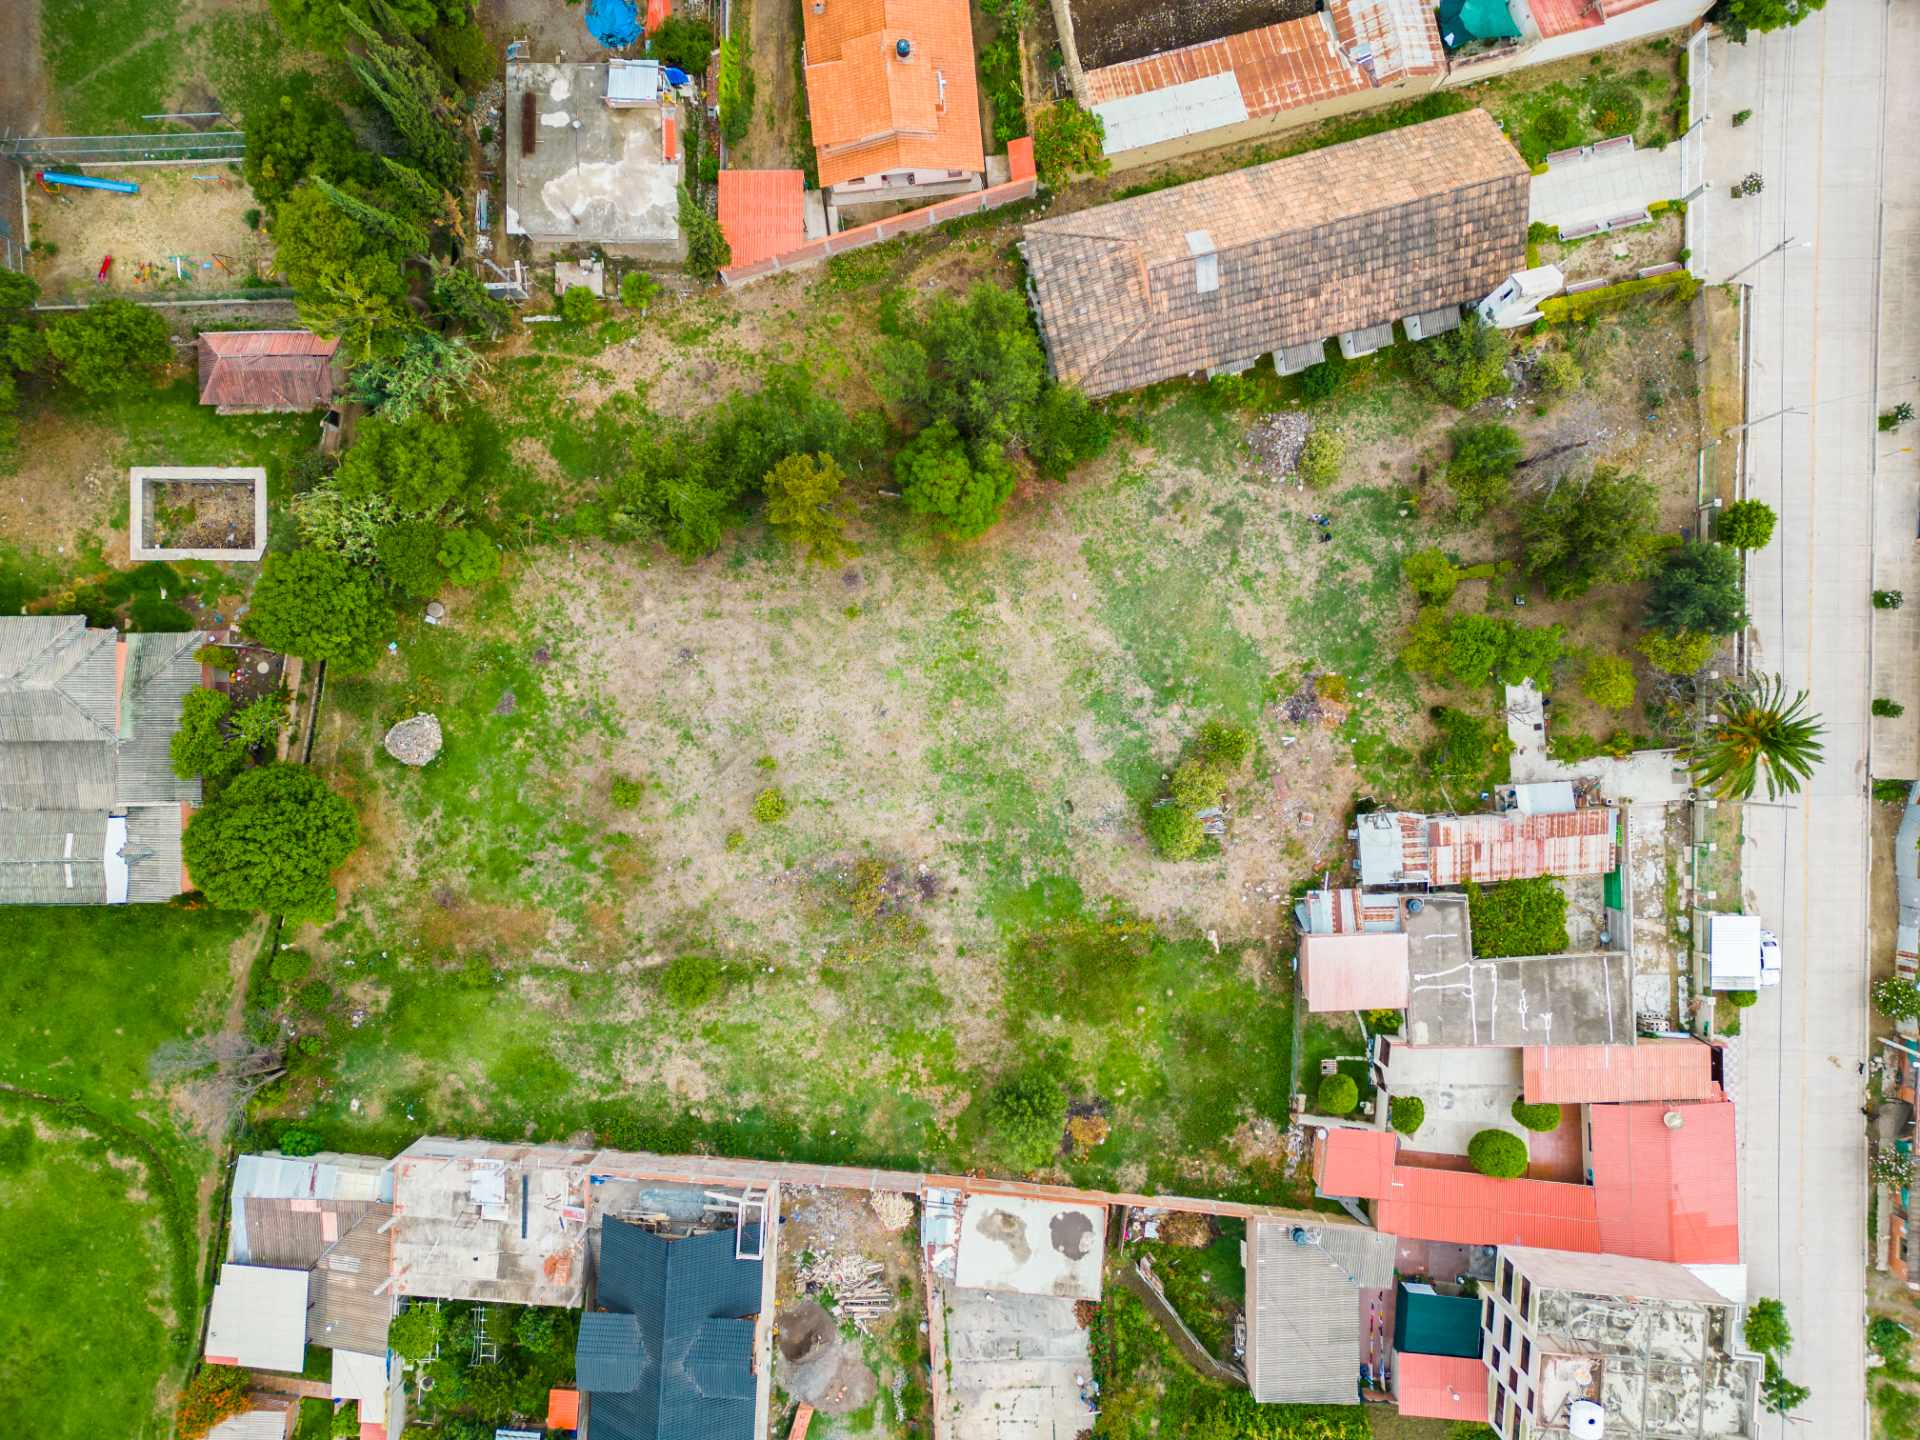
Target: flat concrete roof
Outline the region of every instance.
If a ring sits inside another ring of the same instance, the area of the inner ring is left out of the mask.
[[[978,1192],[965,1198],[957,1259],[956,1284],[962,1288],[1097,1300],[1101,1293],[1106,1214],[1099,1206]]]
[[[224,1263],[212,1300],[204,1354],[208,1362],[297,1374],[303,1369],[309,1276],[305,1270],[272,1268]]]
[[[1411,974],[1405,1040],[1419,1046],[1504,1046],[1631,1043],[1635,1033],[1632,996],[1632,965],[1625,953],[1607,952],[1424,963],[1417,950]]]
[[[1426,1110],[1420,1131],[1404,1140],[1409,1150],[1463,1156],[1473,1136],[1485,1129],[1502,1129],[1525,1140],[1528,1133],[1512,1118],[1511,1107],[1523,1094],[1523,1050],[1506,1047],[1454,1049],[1396,1043],[1389,1036],[1384,1088],[1390,1096],[1419,1096]]]
[[[506,230],[546,245],[594,244],[623,247],[657,258],[681,258],[682,246],[678,221],[678,187],[684,176],[684,129],[675,103],[610,107],[606,104],[607,64],[510,63],[506,68]],[[522,133],[523,94],[534,95],[531,154]],[[669,130],[673,133],[672,155],[667,152]]]
[[[941,1431],[957,1440],[1050,1440],[1091,1430],[1094,1415],[1084,1395],[1086,1378],[1092,1374],[1088,1329],[1077,1319],[1074,1299],[1050,1296],[992,1294],[941,1287],[939,1298],[944,1307],[947,1377],[944,1392],[947,1412]]]

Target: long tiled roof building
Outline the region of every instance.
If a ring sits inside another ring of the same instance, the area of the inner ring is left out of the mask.
[[[1196,373],[1243,369],[1261,356],[1373,329],[1390,335],[1394,320],[1434,314],[1481,298],[1524,264],[1530,178],[1526,164],[1485,111],[1476,110],[1027,225],[1023,242],[1040,327],[1056,379],[1097,396]]]

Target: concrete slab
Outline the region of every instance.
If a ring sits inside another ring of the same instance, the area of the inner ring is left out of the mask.
[[[938,1428],[951,1440],[1057,1440],[1091,1430],[1095,1413],[1086,1389],[1092,1374],[1088,1330],[1077,1320],[1075,1300],[1063,1297],[1009,1295],[946,1288],[943,1292],[948,1357],[946,1426]]]
[[[1417,962],[1412,972],[1405,1038],[1414,1045],[1460,1046],[1630,1043],[1634,1033],[1630,960],[1620,952],[1605,952],[1473,961],[1425,970]]]
[[[1677,200],[1684,194],[1681,148],[1672,144],[1663,150],[1620,149],[1553,162],[1547,172],[1532,178],[1529,220],[1568,229],[1607,221],[1645,209],[1651,202]]]
[[[964,1288],[1097,1300],[1101,1293],[1106,1214],[1099,1206],[1039,1200],[1022,1196],[976,1194],[968,1197],[962,1214],[955,1283]]]
[[[1527,1132],[1512,1119],[1511,1106],[1522,1095],[1524,1084],[1522,1052],[1519,1048],[1454,1049],[1389,1043],[1383,1088],[1390,1096],[1415,1095],[1424,1103],[1425,1118],[1420,1130],[1403,1144],[1422,1153],[1464,1155],[1473,1136],[1486,1128],[1501,1129],[1527,1140]]]

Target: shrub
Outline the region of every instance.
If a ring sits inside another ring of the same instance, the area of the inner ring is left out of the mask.
[[[1111,442],[1114,427],[1110,416],[1080,391],[1070,387],[1049,384],[1042,390],[1027,436],[1027,449],[1039,472],[1048,479],[1064,480],[1073,470],[1103,454]]]
[[[403,1360],[415,1364],[427,1359],[438,1345],[444,1329],[444,1312],[439,1305],[414,1302],[392,1318],[389,1325],[388,1347]]]
[[[460,431],[420,413],[403,420],[388,413],[363,421],[356,430],[356,438],[336,470],[333,483],[343,497],[351,501],[386,500],[400,516],[430,519],[441,515],[466,496],[474,467]]]
[[[1886,697],[1876,697],[1871,704],[1871,712],[1874,716],[1884,718],[1897,718],[1904,714],[1905,707],[1900,703]]]
[[[1313,403],[1323,402],[1331,398],[1339,389],[1344,377],[1346,363],[1344,355],[1336,349],[1329,358],[1320,361],[1299,372],[1297,378],[1302,397]]]
[[[1510,387],[1504,371],[1512,345],[1507,332],[1482,323],[1475,314],[1467,318],[1459,328],[1415,345],[1413,352],[1413,372],[1442,401],[1458,409],[1466,410],[1491,394],[1504,394]]]
[[[1906,1374],[1912,1343],[1912,1332],[1902,1323],[1890,1317],[1880,1316],[1871,1321],[1867,1330],[1867,1344],[1882,1360],[1888,1370],[1895,1374]]]
[[[722,40],[719,72],[717,86],[720,132],[728,146],[738,146],[745,138],[750,128],[756,87],[756,77],[747,57],[747,47],[742,39],[729,36]],[[746,13],[744,8],[735,15]]]
[[[599,318],[601,308],[597,297],[585,286],[574,285],[568,287],[558,300],[557,311],[564,322],[570,325],[581,326],[592,323]]]
[[[1792,1334],[1783,1302],[1777,1298],[1761,1297],[1751,1302],[1743,1323],[1743,1337],[1750,1349],[1764,1355],[1784,1355],[1792,1349]]]
[[[1469,882],[1467,889],[1474,956],[1484,959],[1564,953],[1570,941],[1566,927],[1566,897],[1550,876],[1505,881],[1487,888]]]
[[[1427,548],[1407,554],[1402,563],[1402,575],[1422,603],[1431,606],[1443,606],[1452,598],[1460,579],[1460,570],[1445,553],[1437,548]]]
[[[1631,707],[1636,691],[1636,682],[1632,663],[1625,657],[1601,653],[1593,655],[1587,662],[1580,684],[1581,693],[1592,702],[1606,709],[1618,711]]]
[[[1754,113],[1750,108],[1735,110],[1731,118],[1731,124],[1735,129],[1745,125]]]
[[[1741,586],[1739,552],[1724,545],[1693,543],[1671,549],[1656,575],[1647,600],[1647,616],[1651,628],[1668,632],[1691,632],[1711,636],[1732,635],[1747,623]]]
[[[1347,1116],[1357,1108],[1360,1096],[1357,1083],[1351,1076],[1337,1072],[1323,1077],[1319,1085],[1316,1098],[1316,1109],[1318,1113],[1333,1116]]]
[[[1762,549],[1770,540],[1776,527],[1776,513],[1765,502],[1757,500],[1741,500],[1727,507],[1719,513],[1715,525],[1715,536],[1719,541],[1740,550]]]
[[[1040,110],[1033,126],[1035,164],[1041,184],[1057,189],[1078,174],[1105,175],[1110,167],[1104,151],[1104,122],[1098,115],[1082,108],[1074,100],[1066,99]]]
[[[1555,1103],[1529,1103],[1517,1098],[1510,1107],[1512,1118],[1525,1129],[1535,1132],[1546,1133],[1558,1129],[1562,1119],[1561,1107]]]
[[[1471,524],[1506,503],[1510,492],[1511,477],[1525,450],[1518,432],[1500,423],[1464,423],[1454,426],[1450,436],[1452,451],[1446,470],[1447,483],[1453,494],[1456,514],[1461,522]]]
[[[1228,781],[1227,771],[1218,764],[1196,755],[1181,762],[1175,769],[1170,779],[1168,792],[1176,805],[1189,810],[1198,811],[1219,805]]]
[[[1022,1171],[1038,1168],[1054,1157],[1063,1142],[1067,1104],[1064,1086],[1053,1068],[1032,1064],[1003,1078],[993,1091],[987,1104],[986,1121],[994,1151],[1011,1168]]]
[[[715,278],[720,270],[733,264],[730,247],[714,216],[696,200],[683,183],[679,188],[678,213],[679,226],[687,244],[686,268],[689,274],[708,280]]]
[[[249,635],[267,647],[286,654],[332,663],[349,672],[370,669],[376,662],[391,631],[392,618],[367,579],[354,571],[345,558],[311,549],[268,555],[255,584],[244,624]]]
[[[1899,1020],[1920,1018],[1920,988],[1912,982],[1896,976],[1888,976],[1874,981],[1871,987],[1872,1000],[1876,1008],[1890,1019]]]
[[[1163,859],[1181,861],[1195,858],[1206,848],[1207,838],[1201,823],[1192,811],[1169,800],[1148,808],[1145,819],[1145,831],[1156,853]]]
[[[643,799],[644,789],[641,781],[625,775],[618,775],[612,779],[609,789],[609,800],[613,808],[621,810],[632,810],[638,807]]]
[[[895,476],[909,510],[934,518],[940,531],[951,539],[964,540],[978,537],[995,523],[1014,488],[1015,476],[1004,456],[992,443],[965,444],[951,421],[939,420],[919,433],[900,453],[895,462]]]
[[[1720,997],[1735,1009],[1746,1009],[1757,1003],[1759,997],[1756,991],[1748,990],[1733,990],[1720,993]]]
[[[1251,758],[1255,738],[1251,730],[1213,719],[1203,725],[1194,742],[1194,752],[1208,760],[1231,769],[1237,769]]]
[[[305,976],[311,964],[310,958],[302,951],[291,949],[278,951],[269,962],[268,971],[269,976],[276,984],[289,988]]]
[[[966,440],[1033,439],[1041,429],[1040,403],[1047,388],[1045,359],[1028,309],[1018,292],[983,283],[974,284],[961,299],[945,293],[909,309],[904,292],[894,292],[883,305],[876,388],[915,425],[945,420]],[[1050,451],[1076,431],[1082,418],[1062,409],[1045,417],[1047,425],[1062,428],[1042,445]],[[1072,401],[1054,400],[1054,406],[1071,407]]]
[[[1643,636],[1637,647],[1655,669],[1665,673],[1685,676],[1697,673],[1711,658],[1719,646],[1716,637],[1701,632],[1655,630]]]
[[[1480,1174],[1498,1178],[1515,1178],[1524,1174],[1528,1163],[1527,1147],[1524,1141],[1505,1130],[1490,1129],[1479,1132],[1471,1138],[1468,1149],[1469,1161]]]
[[[523,1310],[514,1324],[514,1340],[518,1346],[534,1354],[544,1355],[557,1352],[565,1337],[560,1322],[560,1312],[554,1309],[534,1307]]]
[[[1389,1106],[1389,1118],[1392,1129],[1400,1134],[1411,1137],[1419,1131],[1424,1122],[1424,1101],[1418,1096],[1405,1095],[1393,1097]]]
[[[407,598],[422,599],[432,595],[440,588],[444,573],[437,558],[442,541],[442,528],[436,521],[422,519],[396,522],[377,531],[376,549],[380,574],[390,589]]]
[[[1896,589],[1877,589],[1871,592],[1871,601],[1874,608],[1891,611],[1901,608],[1903,601],[1903,592]]]
[[[242,220],[250,230],[259,231],[263,218],[262,211],[256,207],[249,207],[243,211]]]
[[[1540,165],[1549,154],[1572,148],[1580,144],[1584,135],[1578,116],[1570,106],[1555,104],[1542,107],[1521,130],[1516,142],[1523,156],[1530,165]]]
[[[1569,352],[1555,349],[1541,352],[1535,360],[1532,374],[1535,385],[1542,398],[1549,403],[1556,402],[1579,387],[1585,378],[1577,362]]]
[[[992,107],[992,153],[1003,153],[1010,141],[1028,134],[1019,37],[1016,30],[1005,27],[998,36],[979,51],[977,67],[981,85]]]
[[[459,528],[447,532],[442,540],[436,557],[449,582],[456,586],[467,587],[483,583],[499,573],[502,561],[499,548],[488,536],[476,530]]]
[[[338,1406],[332,1417],[330,1428],[331,1440],[356,1440],[360,1433],[359,1402],[355,1400],[348,1400]]]
[[[325,1148],[323,1138],[315,1132],[297,1127],[283,1130],[278,1139],[277,1148],[281,1154],[292,1157],[304,1157],[316,1154]]]
[[[1871,791],[1873,800],[1880,803],[1905,805],[1910,798],[1914,781],[1905,779],[1884,778],[1873,781]]]
[[[706,1004],[721,992],[724,977],[721,962],[715,957],[702,954],[676,956],[661,972],[660,988],[665,998],[680,1009],[693,1010]]]
[[[1422,753],[1422,760],[1432,777],[1441,783],[1477,787],[1493,761],[1507,750],[1508,743],[1503,735],[1496,737],[1493,727],[1479,716],[1448,707],[1435,707],[1432,714],[1438,736]]]
[[[294,1004],[298,1009],[311,1013],[322,1013],[332,1004],[333,994],[331,986],[323,978],[314,978],[304,982],[294,994]]]
[[[130,391],[148,382],[174,358],[166,323],[158,312],[119,298],[93,302],[86,310],[59,315],[47,326],[47,350],[58,366],[61,381],[90,396]]]
[[[1903,1189],[1911,1185],[1916,1175],[1916,1162],[1913,1154],[1901,1152],[1885,1144],[1876,1148],[1870,1159],[1869,1170],[1870,1178],[1877,1183]]]
[[[352,808],[312,769],[277,763],[242,773],[191,818],[183,837],[184,857],[193,882],[215,906],[307,918],[330,915],[335,901],[331,875],[357,847],[361,832]]]
[[[247,1410],[249,1406],[250,1377],[247,1371],[230,1366],[208,1364],[202,1366],[188,1381],[177,1402],[175,1432],[180,1440],[199,1440],[220,1423]]]
[[[844,476],[838,462],[830,455],[801,455],[786,456],[766,474],[762,483],[767,499],[767,517],[770,528],[809,560],[825,565],[835,564],[853,550],[844,537],[845,521],[838,508]]]
[[[692,76],[703,76],[709,65],[715,44],[715,34],[711,25],[703,19],[677,12],[668,16],[648,37],[648,51],[664,64],[684,71]]]
[[[753,804],[753,817],[762,824],[773,824],[782,821],[788,813],[788,803],[782,791],[777,787],[762,788],[756,795]]]
[[[1296,461],[1295,471],[1299,479],[1310,488],[1323,489],[1338,479],[1344,458],[1345,442],[1337,433],[1316,426],[1308,436]]]
[[[1626,81],[1614,80],[1594,85],[1587,96],[1587,109],[1595,128],[1604,137],[1631,135],[1639,126],[1643,112],[1642,100]]]
[[[619,293],[621,302],[626,308],[644,310],[660,295],[661,287],[657,279],[649,273],[639,270],[630,270],[621,279]]]

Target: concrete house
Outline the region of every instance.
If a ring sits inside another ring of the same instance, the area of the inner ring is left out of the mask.
[[[1097,397],[1183,376],[1235,373],[1272,354],[1277,370],[1290,374],[1323,360],[1329,338],[1351,359],[1393,344],[1396,320],[1427,337],[1459,325],[1461,305],[1477,301],[1524,264],[1531,174],[1489,114],[1475,110],[1027,225],[1022,240],[1039,327],[1055,379]]]
[[[165,901],[187,889],[180,842],[187,817],[201,795],[199,780],[179,780],[171,768],[169,748],[185,695],[201,684],[202,668],[194,658],[204,634],[126,634],[89,627],[81,616],[0,616],[0,903],[87,904]]]
[[[835,207],[886,201],[929,199],[984,188],[985,163],[969,9],[964,0],[803,0],[805,86],[820,186]]]

